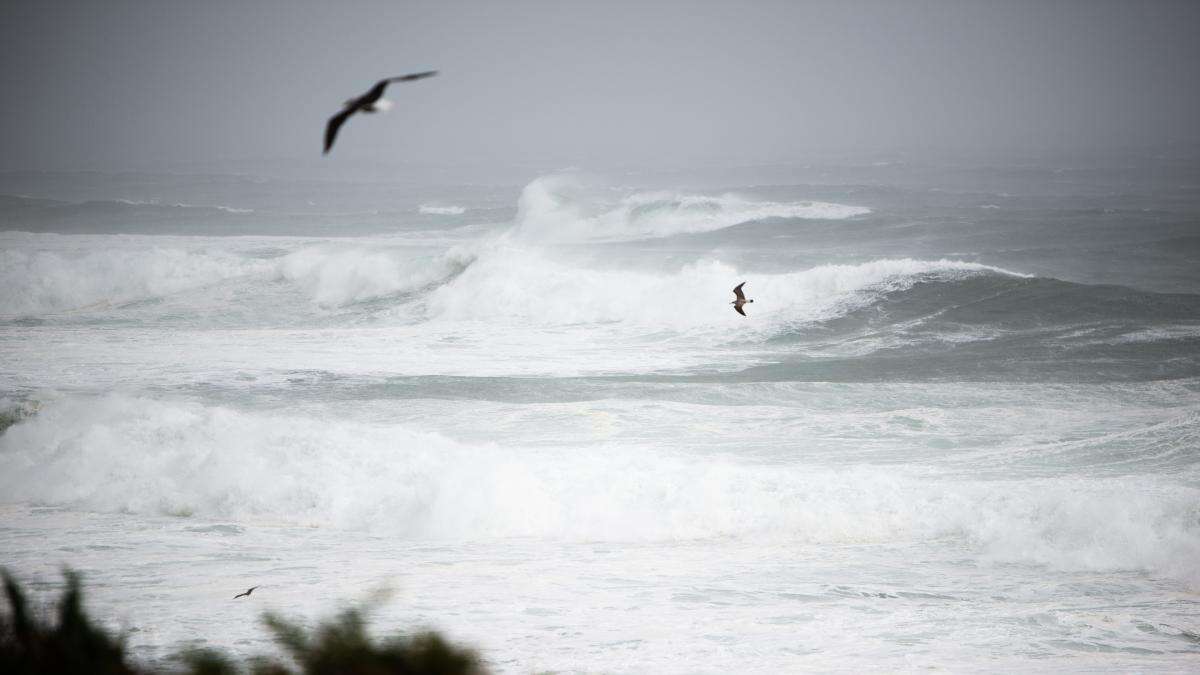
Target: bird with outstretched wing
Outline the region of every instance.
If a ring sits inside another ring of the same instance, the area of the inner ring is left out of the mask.
[[[746,299],[742,289],[746,282],[743,281],[736,286],[733,290],[736,299],[731,303],[734,307],[735,311],[743,316],[747,316],[743,310],[743,306],[749,303],[753,303],[754,299]]]
[[[372,113],[386,109],[385,102],[381,100],[386,87],[393,82],[406,82],[422,79],[436,75],[439,71],[425,71],[396,77],[388,78],[379,81],[366,93],[348,101],[340,112],[329,119],[326,128],[324,139],[324,154],[328,154],[332,147],[340,129],[350,116],[357,112]]]

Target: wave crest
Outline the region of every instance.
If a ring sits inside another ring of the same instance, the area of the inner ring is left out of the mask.
[[[473,254],[456,247],[437,256],[415,256],[406,247],[335,244],[309,244],[290,250],[244,243],[230,246],[224,241],[199,245],[186,240],[167,240],[161,245],[152,237],[122,237],[118,246],[107,242],[105,248],[92,247],[92,238],[44,239],[45,235],[35,235],[19,247],[0,249],[0,317],[25,317],[108,310],[135,302],[166,297],[236,280],[250,285],[250,293],[240,295],[252,302],[269,296],[264,285],[282,280],[297,287],[315,306],[334,307],[414,291],[455,276],[471,262]]]
[[[339,306],[418,290],[461,272],[471,262],[471,255],[455,250],[434,258],[405,258],[392,251],[357,247],[343,248],[317,246],[303,249],[287,255],[279,264],[280,276],[302,288],[313,302],[321,306]]]
[[[682,329],[725,324],[742,320],[727,307],[733,284],[746,279],[748,296],[757,300],[749,310],[759,318],[753,330],[776,331],[780,325],[800,321],[815,321],[845,313],[870,302],[885,293],[909,287],[924,280],[953,278],[981,274],[1014,274],[1005,270],[975,263],[947,260],[888,259],[852,265],[823,265],[803,271],[771,275],[746,274],[719,260],[701,260],[667,273],[621,270],[598,270],[563,264],[531,249],[509,246],[488,251],[458,278],[436,290],[431,311],[440,319],[515,322],[544,325],[622,322],[649,327]]]
[[[612,446],[586,453],[461,443],[392,425],[323,420],[109,395],[58,400],[0,434],[0,455],[7,470],[0,475],[0,493],[7,502],[34,502],[100,510],[317,525],[383,531],[413,538],[468,539],[532,536],[566,540],[656,541],[721,537],[761,537],[809,543],[903,543],[957,537],[987,558],[1075,569],[1147,569],[1200,583],[1190,562],[1200,555],[1200,490],[1143,476],[1106,479],[1082,485],[1073,476],[1005,481],[956,481],[901,467],[822,468],[801,465],[759,464],[732,457],[694,458],[650,447]]]
[[[247,275],[268,276],[273,268],[272,261],[248,259],[232,251],[217,249],[192,250],[180,248],[153,247],[91,250],[34,250],[2,249],[0,255],[0,315],[24,316],[95,309],[176,293]]]
[[[526,239],[544,241],[629,240],[714,231],[747,222],[771,218],[842,219],[871,212],[868,208],[815,201],[793,202],[754,201],[732,194],[713,196],[668,192],[640,192],[625,196],[614,204],[599,197],[576,177],[567,173],[537,178],[524,188],[519,199],[515,233]]]

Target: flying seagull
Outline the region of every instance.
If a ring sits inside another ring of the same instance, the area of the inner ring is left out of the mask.
[[[754,299],[747,300],[743,293],[742,288],[746,282],[742,282],[733,289],[736,299],[731,303],[734,307],[735,311],[744,316],[747,316],[743,310],[743,306],[748,303],[753,303]]]
[[[379,111],[385,111],[390,108],[390,102],[382,98],[384,91],[389,83],[412,81],[434,76],[439,71],[425,71],[381,80],[366,93],[356,98],[347,100],[342,111],[330,118],[327,124],[324,140],[324,154],[328,154],[333,145],[339,130],[348,118],[356,112],[373,113]]]
[[[237,599],[242,597],[246,597],[250,596],[255,589],[260,586],[253,586],[244,592],[237,595],[235,595],[233,599]]]

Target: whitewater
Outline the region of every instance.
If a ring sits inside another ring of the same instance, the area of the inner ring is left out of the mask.
[[[0,541],[4,565],[50,599],[65,564],[85,574],[95,615],[126,634],[133,653],[153,661],[197,643],[251,655],[271,648],[257,618],[268,609],[313,620],[387,585],[396,595],[373,610],[380,627],[431,626],[478,648],[496,672],[768,672],[850,670],[1195,671],[1200,659],[1200,165],[1127,157],[1117,165],[954,166],[875,161],[600,176],[573,170],[459,184],[171,174],[7,174],[0,177]],[[745,318],[731,311],[732,287],[743,280],[752,303]],[[231,594],[257,583],[252,602],[229,603]]]

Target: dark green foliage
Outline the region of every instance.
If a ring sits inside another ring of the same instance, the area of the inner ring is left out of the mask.
[[[10,614],[0,618],[0,672],[13,675],[44,673],[115,675],[140,672],[126,663],[122,641],[110,637],[103,629],[93,625],[83,610],[79,576],[69,571],[65,573],[67,585],[60,602],[56,625],[52,625],[31,613],[22,589],[8,574],[4,573],[4,583]]]
[[[214,650],[193,650],[176,657],[184,672],[193,675],[226,675],[249,672],[255,675],[476,675],[484,672],[477,656],[471,651],[450,644],[436,633],[422,633],[412,636],[396,636],[377,642],[370,637],[361,609],[346,610],[310,632],[296,624],[270,613],[263,621],[293,662],[285,664],[273,659],[255,658],[246,668]],[[20,586],[7,574],[3,577],[10,613],[0,617],[0,672],[5,675],[56,674],[138,675],[156,670],[127,663],[122,642],[92,625],[82,608],[80,584],[77,574],[66,572],[67,586],[60,603],[56,625],[31,614]]]
[[[370,675],[392,673],[440,675],[463,675],[483,672],[473,653],[451,645],[435,633],[424,633],[411,637],[392,637],[376,645],[367,633],[365,622],[360,610],[348,610],[318,627],[311,637],[299,626],[274,615],[267,615],[264,620],[279,642],[289,653],[305,675],[333,675],[339,673]],[[267,669],[256,672],[287,672]]]
[[[182,661],[187,667],[185,671],[191,675],[225,675],[239,672],[237,666],[226,656],[214,650],[206,649],[197,649],[188,651],[178,656],[177,660]]]

